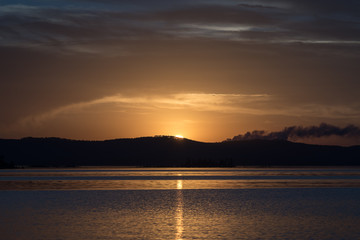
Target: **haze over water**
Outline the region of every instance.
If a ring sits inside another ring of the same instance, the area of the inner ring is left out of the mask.
[[[158,169],[124,168],[78,168],[74,169],[44,169],[0,170],[0,231],[3,239],[166,239],[360,239],[360,231],[357,224],[360,220],[360,169],[252,169],[234,168],[230,169],[218,168],[205,169],[185,168]]]

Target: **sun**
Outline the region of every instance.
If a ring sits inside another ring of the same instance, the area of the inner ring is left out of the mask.
[[[181,135],[175,135],[176,138],[182,139],[185,138]]]

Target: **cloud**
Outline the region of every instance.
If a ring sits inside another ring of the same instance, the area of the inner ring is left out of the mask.
[[[123,41],[141,39],[157,34],[157,24],[153,22],[147,23],[141,20],[137,20],[132,14],[105,9],[71,8],[65,8],[50,6],[5,5],[0,8],[0,33],[2,37],[0,40],[0,45],[5,46],[13,46],[42,49],[62,52],[64,50],[70,51],[90,52],[94,53],[111,52],[105,50],[109,48],[109,43],[118,49],[124,46]]]
[[[332,125],[326,123],[322,123],[318,126],[308,126],[310,127],[297,126],[285,127],[282,131],[274,132],[268,132],[261,130],[257,130],[233,137],[233,138],[227,140],[233,141],[250,140],[254,139],[273,140],[296,140],[300,138],[317,138],[333,136],[348,137],[360,137],[360,128],[354,125],[349,125],[343,128]]]
[[[293,0],[289,1],[283,0],[281,0],[277,2],[282,2],[284,3],[286,2],[290,3],[291,7],[299,11],[309,12],[313,13],[330,14],[345,14],[349,16],[353,15],[358,16],[359,16],[360,9],[360,5],[359,1],[355,0],[348,0],[345,2],[342,0],[334,0],[330,1],[326,0],[319,0],[315,1],[311,0]]]
[[[265,94],[229,94],[207,93],[174,93],[176,94],[148,95],[127,95],[121,94],[109,96],[89,101],[71,104],[60,107],[35,115],[28,116],[19,121],[20,126],[35,125],[40,125],[45,122],[62,115],[69,115],[82,113],[84,110],[96,112],[106,111],[121,112],[125,112],[129,110],[136,110],[136,114],[152,113],[156,111],[181,110],[203,112],[214,112],[220,114],[241,114],[259,116],[277,116],[306,117],[332,119],[345,119],[358,118],[360,115],[360,110],[346,106],[302,105],[295,107],[293,106],[283,105],[273,96]],[[265,138],[271,138],[280,136],[280,133],[268,133],[256,131],[252,133],[247,133],[245,137],[241,135],[235,138],[249,138],[261,136]],[[304,129],[300,127],[296,127],[287,135],[293,137],[295,131],[298,135]],[[321,125],[321,129],[326,126]]]
[[[176,110],[183,109],[195,111],[212,111],[226,113],[232,113],[237,112],[253,114],[261,114],[260,110],[253,109],[245,107],[240,107],[239,103],[244,105],[256,102],[266,101],[271,97],[265,94],[255,94],[251,95],[247,94],[219,94],[197,93],[177,93],[179,94],[143,96],[137,96],[115,95],[97,99],[86,102],[81,102],[64,106],[39,114],[26,117],[20,121],[20,125],[24,126],[29,124],[33,125],[37,125],[41,124],[45,121],[49,120],[63,114],[70,114],[81,111],[81,110],[94,107],[101,107],[101,105],[109,104],[113,105],[111,109],[115,111],[123,109],[141,109],[146,111],[160,109]]]
[[[103,48],[107,47],[109,40],[117,44],[117,48],[124,46],[123,40],[161,39],[202,38],[232,41],[257,41],[271,44],[275,43],[288,44],[301,42],[306,43],[326,44],[330,42],[334,44],[360,44],[359,21],[359,2],[347,1],[345,5],[342,1],[329,2],[325,1],[207,1],[143,1],[74,1],[61,3],[49,2],[40,6],[30,5],[25,0],[22,4],[4,5],[0,7],[0,44],[52,49],[65,49],[72,51],[88,52],[101,54]]]

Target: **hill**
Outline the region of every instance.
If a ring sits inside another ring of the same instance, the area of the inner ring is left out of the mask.
[[[84,166],[160,166],[166,167],[185,166],[225,166],[314,166],[325,166],[360,165],[360,146],[347,147],[312,145],[279,140],[255,140],[233,141],[214,143],[206,143],[166,136],[146,137],[130,139],[119,139],[100,141],[83,141],[55,138],[0,139],[0,167],[12,165],[22,166],[55,167]]]

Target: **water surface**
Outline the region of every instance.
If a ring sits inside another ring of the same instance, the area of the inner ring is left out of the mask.
[[[360,171],[355,169],[138,169],[110,168],[106,169],[44,169],[4,170],[0,171],[0,231],[2,239],[142,239],[321,239],[360,239],[360,231],[358,225],[360,221],[360,190],[359,179]]]
[[[253,188],[316,187],[360,187],[360,169],[267,169],[221,168],[141,168],[77,168],[73,169],[35,169],[13,170],[4,170],[0,171],[0,190],[108,190],[153,189],[178,189],[178,180],[182,180],[181,189],[230,189]]]

